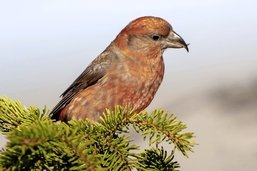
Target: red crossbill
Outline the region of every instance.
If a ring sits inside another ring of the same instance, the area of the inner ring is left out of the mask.
[[[62,100],[52,109],[53,118],[57,120],[67,121],[73,118],[82,119],[87,118],[91,120],[97,121],[106,108],[112,109],[117,105],[129,107],[135,112],[139,112],[145,109],[151,102],[162,81],[164,73],[164,64],[162,55],[165,49],[170,48],[184,48],[188,51],[187,43],[175,32],[170,24],[162,18],[147,16],[138,18],[129,23],[117,36],[105,50],[96,58],[92,62],[72,84],[62,94]]]

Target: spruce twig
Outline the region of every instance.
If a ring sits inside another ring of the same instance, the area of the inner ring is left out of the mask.
[[[106,110],[99,123],[85,120],[72,120],[67,123],[61,122],[53,122],[50,118],[49,111],[45,108],[41,110],[35,107],[26,108],[20,102],[14,101],[5,97],[0,97],[0,131],[6,135],[8,142],[5,148],[0,151],[0,170],[88,170],[92,171],[105,170],[147,170],[151,169],[168,170],[172,170],[177,171],[179,167],[178,161],[174,161],[174,151],[177,149],[187,156],[195,144],[193,141],[194,134],[190,132],[184,132],[186,125],[177,119],[174,115],[170,115],[166,112],[162,110],[156,110],[152,113],[142,112],[138,114],[132,113],[130,109],[117,106],[114,111]],[[143,135],[144,139],[149,137],[149,145],[155,144],[156,148],[147,149],[143,152],[139,152],[141,147],[132,144],[132,140],[128,133],[132,130],[130,128],[131,124],[135,130]],[[166,141],[173,145],[173,152],[168,155],[167,151],[163,148],[159,148],[158,145]]]

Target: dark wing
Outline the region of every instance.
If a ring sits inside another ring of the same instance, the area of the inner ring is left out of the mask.
[[[51,112],[53,115],[54,120],[59,118],[58,114],[73,98],[78,92],[94,84],[105,75],[108,69],[110,68],[114,61],[117,57],[115,54],[108,51],[105,51],[92,62],[82,73],[62,94],[62,98],[60,102],[55,106]]]

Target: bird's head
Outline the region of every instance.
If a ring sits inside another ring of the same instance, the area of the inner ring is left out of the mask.
[[[141,17],[134,20],[127,25],[119,34],[114,41],[115,45],[119,48],[125,50],[125,49],[136,52],[137,51],[146,53],[152,51],[158,51],[162,53],[165,49],[170,48],[184,48],[189,51],[187,43],[183,39],[183,38],[176,33],[168,22],[161,18],[157,17],[145,16],[147,17]]]

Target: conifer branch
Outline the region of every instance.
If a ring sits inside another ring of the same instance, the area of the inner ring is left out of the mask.
[[[141,171],[153,169],[178,171],[179,164],[174,159],[174,152],[168,155],[164,148],[152,148],[139,153],[140,147],[132,144],[128,133],[131,131],[130,127],[132,124],[136,131],[142,134],[145,140],[149,136],[149,145],[155,144],[157,145],[162,142],[167,141],[176,147],[172,150],[178,149],[187,156],[188,151],[192,151],[192,149],[195,144],[192,139],[194,134],[190,132],[183,132],[187,126],[176,119],[175,115],[170,115],[162,110],[156,110],[151,113],[142,112],[137,115],[127,108],[117,106],[114,111],[106,110],[99,123],[90,121],[72,120],[67,123],[61,122],[53,122],[50,118],[49,111],[45,108],[41,110],[35,107],[26,108],[19,102],[11,100],[5,97],[0,97],[0,131],[6,135],[8,142],[5,148],[0,151],[0,170],[87,170],[91,171],[106,170],[137,170]]]
[[[0,130],[2,133],[7,132],[8,132],[14,128],[15,128],[21,124],[27,122],[32,122],[36,120],[44,120],[49,119],[49,112],[46,108],[46,106],[43,110],[39,110],[41,109],[35,107],[31,107],[27,108],[24,106],[18,101],[13,101],[10,99],[6,97],[0,97]]]
[[[133,116],[130,120],[134,127],[137,132],[142,132],[143,138],[145,139],[148,135],[150,136],[149,141],[149,145],[152,145],[154,143],[159,144],[164,141],[168,141],[171,145],[172,143],[181,151],[183,155],[187,156],[187,152],[192,150],[192,148],[195,144],[193,140],[192,141],[193,136],[194,136],[192,132],[188,132],[184,133],[182,132],[185,128],[186,130],[186,125],[180,121],[178,121],[175,115],[170,115],[166,112],[162,110],[156,110],[150,114],[146,113],[141,113]]]
[[[140,154],[141,159],[140,157],[139,161],[140,165],[138,170],[141,171],[154,171],[158,170],[165,171],[178,171],[179,166],[178,162],[174,161],[173,162],[174,156],[174,151],[170,152],[172,153],[168,155],[167,150],[166,152],[162,146],[161,149],[158,149],[154,148],[145,150],[144,152]]]

